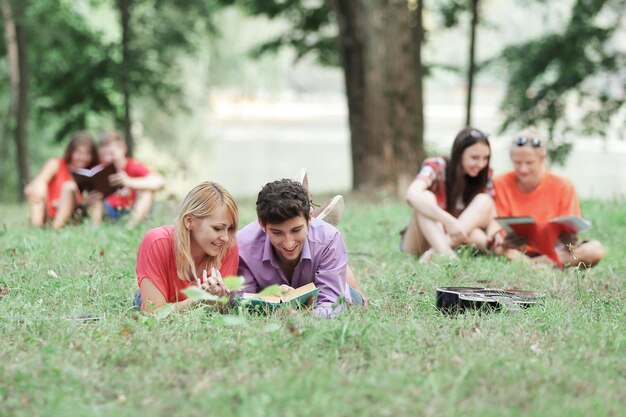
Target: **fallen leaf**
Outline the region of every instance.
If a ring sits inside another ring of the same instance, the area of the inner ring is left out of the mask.
[[[301,332],[294,323],[291,323],[289,326],[289,330],[294,336],[299,337],[303,334]]]
[[[530,347],[531,351],[537,355],[541,355],[543,352],[538,343],[533,343]]]
[[[125,326],[120,332],[119,334],[122,336],[124,336],[129,334],[133,331],[132,330],[129,326]]]

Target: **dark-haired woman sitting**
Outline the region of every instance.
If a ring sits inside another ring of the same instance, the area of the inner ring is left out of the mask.
[[[485,250],[490,242],[496,238],[499,227],[494,220],[495,210],[493,199],[493,186],[489,164],[491,151],[487,135],[477,129],[466,128],[457,135],[453,145],[450,157],[435,157],[424,160],[420,172],[407,190],[406,199],[413,211],[409,224],[403,234],[401,247],[404,252],[421,255],[420,261],[430,261],[435,254],[456,259],[456,255],[453,249],[460,244],[474,244],[481,250]]]

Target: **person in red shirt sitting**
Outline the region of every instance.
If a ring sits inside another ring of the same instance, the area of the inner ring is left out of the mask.
[[[115,130],[103,133],[99,143],[99,157],[103,164],[113,163],[117,169],[117,173],[109,177],[110,183],[114,185],[121,185],[120,189],[106,198],[103,203],[103,210],[105,215],[112,220],[118,220],[129,213],[128,227],[133,227],[140,223],[150,211],[154,200],[154,193],[164,187],[164,179],[156,173],[150,171],[147,167],[131,158],[126,156],[127,146],[123,135]]]
[[[59,228],[65,225],[83,200],[82,196],[71,174],[71,170],[77,168],[91,168],[98,164],[98,155],[94,139],[86,132],[80,131],[73,134],[62,158],[53,158],[47,161],[39,173],[23,190],[29,204],[30,222],[33,226],[42,227],[49,219],[52,223],[52,227]],[[88,203],[92,200],[88,199]]]
[[[407,253],[421,255],[420,261],[431,261],[434,255],[440,255],[456,260],[455,247],[464,243],[474,244],[484,252],[496,237],[498,226],[493,219],[495,215],[491,170],[489,166],[491,148],[486,134],[474,128],[466,128],[458,133],[453,144],[450,157],[435,157],[425,159],[417,176],[406,191],[406,199],[413,211],[409,224],[402,234],[401,249]]]
[[[182,203],[176,217],[174,224],[155,228],[146,233],[138,249],[136,271],[139,290],[135,298],[135,307],[150,311],[168,303],[173,303],[175,308],[181,310],[189,307],[196,302],[186,298],[182,290],[190,286],[197,285],[212,294],[218,296],[226,296],[229,291],[221,278],[237,274],[239,263],[239,254],[235,236],[238,220],[238,208],[231,194],[217,183],[207,181],[200,184],[191,190]]]
[[[581,216],[581,207],[573,184],[567,179],[552,173],[546,167],[547,148],[545,140],[536,128],[528,128],[521,131],[511,143],[510,156],[515,170],[499,176],[494,180],[496,209],[499,216],[532,216],[537,223],[544,223],[561,216]],[[563,236],[557,243],[556,252],[563,265],[575,265],[584,264],[590,266],[599,262],[604,257],[604,249],[600,242],[594,240],[579,242],[576,236]],[[526,247],[526,254],[522,252],[525,243],[519,239],[518,243],[508,240],[495,250],[510,259],[528,259],[527,255],[531,256],[533,263],[553,263],[545,256],[539,256],[531,247]]]

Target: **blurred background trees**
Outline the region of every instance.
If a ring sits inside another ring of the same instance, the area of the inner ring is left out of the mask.
[[[486,57],[482,51],[488,38],[476,36],[482,26],[494,33],[507,31],[498,21],[485,19],[485,11],[497,3],[492,0],[448,0],[433,2],[418,0],[269,0],[265,1],[243,0],[0,0],[4,41],[0,46],[0,143],[0,199],[15,198],[46,157],[59,154],[68,135],[74,130],[112,128],[124,129],[132,153],[138,125],[175,156],[184,156],[177,133],[162,126],[161,134],[153,134],[165,115],[181,114],[207,97],[192,101],[194,93],[227,83],[249,91],[251,79],[267,81],[283,76],[267,61],[288,51],[295,60],[315,59],[323,65],[342,67],[350,133],[352,186],[356,189],[386,188],[401,193],[425,154],[424,84],[433,73],[446,72],[464,81],[466,96],[465,124],[472,123],[472,94],[477,77],[487,70],[499,75],[506,86],[502,104],[502,132],[533,123],[546,130],[553,139],[550,151],[556,160],[566,155],[570,143],[559,139],[584,135],[602,136],[623,126],[626,67],[624,45],[624,15],[626,0],[572,0],[558,5],[566,17],[560,27],[541,29],[545,19],[533,14],[527,23],[529,30],[498,47]],[[431,35],[459,29],[468,55],[462,64],[439,60],[432,51],[443,51],[450,46]],[[258,30],[258,40],[248,51],[236,52],[235,46],[218,43],[225,32],[247,32],[251,26]],[[268,23],[259,24],[239,19],[240,28],[227,27],[234,22],[224,18],[224,10],[233,8]],[[547,16],[555,5],[539,0],[519,0],[520,7],[543,7]],[[201,62],[206,71],[202,74],[186,72],[185,62]],[[255,75],[246,70],[251,61],[258,63]]]

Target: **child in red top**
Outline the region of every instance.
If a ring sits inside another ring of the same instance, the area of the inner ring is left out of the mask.
[[[203,182],[190,191],[180,208],[173,226],[163,226],[150,230],[145,236],[138,250],[136,272],[138,284],[140,290],[134,304],[144,310],[151,310],[172,302],[177,309],[183,309],[192,305],[193,301],[186,298],[182,290],[192,285],[198,285],[210,293],[219,296],[227,295],[229,291],[223,281],[222,276],[237,275],[239,255],[235,240],[238,218],[238,209],[232,195],[217,183]]]
[[[142,164],[126,156],[127,148],[125,140],[121,133],[113,131],[103,133],[99,143],[99,154],[101,162],[105,164],[114,163],[118,173],[110,176],[109,180],[114,185],[122,185],[120,189],[105,199],[103,203],[103,210],[107,217],[116,220],[130,213],[128,226],[133,227],[142,221],[151,209],[154,198],[154,192],[164,187],[164,182],[161,176],[151,171]]]
[[[581,216],[580,204],[574,187],[570,181],[548,171],[545,164],[547,154],[546,141],[535,128],[526,128],[511,142],[510,155],[515,170],[495,178],[496,195],[495,200],[498,216],[530,216],[540,223],[546,222],[556,217],[569,215]],[[580,264],[593,265],[600,261],[604,255],[604,250],[599,241],[587,241],[576,244],[576,236],[564,237],[569,248],[562,244],[557,245],[557,253],[563,265],[576,265]],[[509,241],[495,249],[510,259],[527,258],[519,249],[523,248],[523,243]],[[544,255],[532,259],[536,263],[553,262]]]
[[[37,176],[25,187],[24,192],[29,204],[30,220],[31,224],[38,227],[44,226],[46,219],[51,219],[53,228],[59,228],[66,224],[78,205],[82,202],[82,197],[72,177],[70,170],[74,168],[90,168],[98,164],[98,156],[95,143],[89,134],[81,131],[74,134],[65,150],[63,158],[54,158],[47,161]]]
[[[421,261],[430,261],[435,254],[457,259],[453,248],[462,243],[470,243],[485,251],[489,243],[496,237],[498,226],[493,220],[495,216],[495,210],[492,198],[493,190],[489,165],[490,157],[490,147],[487,135],[474,128],[467,128],[459,132],[453,144],[450,158],[426,158],[419,173],[407,190],[406,199],[413,210],[413,214],[403,235],[401,246],[404,252],[421,255]]]

